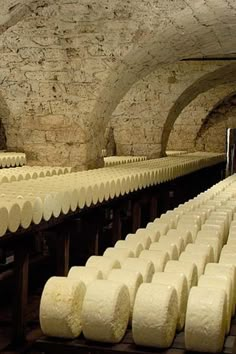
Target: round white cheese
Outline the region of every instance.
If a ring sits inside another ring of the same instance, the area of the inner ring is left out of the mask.
[[[74,266],[72,267],[71,267],[68,274],[68,278],[71,278],[76,279],[83,282],[86,286],[86,287],[92,282],[97,279],[103,279],[103,276],[101,271],[95,268],[91,268],[80,266]]]
[[[49,336],[65,338],[75,338],[79,336],[81,332],[81,314],[82,306],[86,289],[84,283],[80,281],[63,277],[51,277],[44,286],[40,304],[40,323],[42,331],[45,335]]]
[[[143,280],[141,273],[134,271],[128,271],[124,269],[113,269],[109,274],[108,279],[117,282],[119,282],[126,285],[128,289],[130,298],[130,316],[129,318],[131,322],[132,320],[133,308],[136,295],[138,289],[141,284],[142,284]]]
[[[199,278],[198,285],[200,287],[208,287],[213,288],[222,289],[226,292],[227,311],[225,319],[226,324],[226,334],[228,334],[230,330],[231,318],[232,313],[233,297],[231,280],[227,276],[219,275],[218,276],[203,275]]]
[[[87,261],[85,266],[95,268],[101,271],[102,273],[103,279],[106,279],[110,271],[114,268],[119,268],[121,267],[120,262],[112,258],[105,257],[101,256],[91,256]]]
[[[168,252],[169,258],[175,260],[179,259],[178,258],[178,252],[177,248],[175,244],[173,244],[167,240],[166,242],[164,241],[160,242],[156,242],[152,243],[149,249],[150,250],[159,250],[163,251]]]
[[[214,260],[214,255],[212,246],[208,245],[198,244],[190,244],[185,248],[185,252],[187,252],[193,254],[202,254],[207,256],[207,263],[215,261]]]
[[[156,242],[158,241],[160,237],[160,233],[158,232],[153,231],[150,229],[143,228],[139,228],[138,230],[137,228],[136,235],[141,235],[139,236],[143,235],[143,236],[147,235],[151,238],[151,242]]]
[[[193,286],[197,285],[198,276],[197,275],[197,268],[195,264],[191,262],[183,261],[178,261],[170,260],[172,261],[168,261],[167,264],[165,268],[165,272],[178,272],[182,273],[186,276],[188,284],[188,290],[190,290]]]
[[[123,261],[123,260],[129,257],[131,258],[136,256],[135,255],[134,252],[128,249],[122,248],[114,248],[110,247],[106,249],[103,255],[105,257],[107,257],[112,258],[118,260],[121,264]]]
[[[195,242],[198,244],[208,245],[212,246],[214,255],[214,262],[218,262],[221,249],[220,245],[220,241],[216,239],[208,238],[210,237],[203,238],[199,238],[197,237]]]
[[[81,317],[83,333],[86,339],[100,342],[117,343],[121,340],[125,333],[128,323],[130,311],[130,305],[129,292],[126,285],[117,282],[105,280],[96,280],[88,286],[84,300]]]
[[[174,287],[177,293],[178,305],[178,313],[177,330],[180,331],[183,329],[185,321],[185,317],[187,304],[188,296],[188,286],[186,277],[183,273],[179,273],[173,272],[174,273],[161,272],[163,273],[158,272],[160,273],[155,273],[152,280],[152,283],[156,283],[170,285]]]
[[[233,293],[233,297],[232,316],[235,312],[235,298],[236,274],[236,270],[235,266],[231,264],[213,263],[208,263],[206,266],[204,275],[211,275],[216,276],[220,275],[227,276],[231,281]]]
[[[181,261],[185,261],[192,262],[196,265],[198,274],[198,279],[204,273],[205,267],[208,261],[208,259],[207,255],[190,253],[186,251],[181,254],[179,260]]]
[[[171,286],[160,284],[141,284],[138,290],[135,301],[133,313],[132,329],[133,339],[135,344],[144,346],[164,348],[168,348],[173,341],[176,329],[178,316],[178,303],[176,290]]]
[[[155,272],[163,272],[166,264],[170,259],[168,252],[163,251],[159,250],[143,250],[140,254],[139,258],[141,258],[150,260],[153,264],[155,269]]]
[[[221,352],[223,348],[225,332],[226,299],[226,295],[224,290],[220,289],[193,287],[190,292],[188,301],[185,326],[185,344],[187,350],[202,352],[210,352],[212,353]]]
[[[117,241],[114,247],[116,248],[127,249],[135,253],[135,257],[138,257],[143,249],[144,249],[142,244],[140,242],[133,244],[132,243],[127,241],[128,240],[121,240]]]
[[[144,249],[148,249],[149,248],[151,244],[151,240],[150,236],[146,234],[147,235],[133,234],[128,234],[125,240],[130,243],[133,244],[141,243]]]
[[[125,270],[134,271],[140,272],[143,278],[143,282],[147,282],[147,283],[151,282],[153,275],[155,271],[153,263],[147,259],[135,258],[126,258],[121,265],[121,268]]]

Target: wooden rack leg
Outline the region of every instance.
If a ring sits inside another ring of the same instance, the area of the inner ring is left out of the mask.
[[[157,207],[157,198],[156,196],[152,196],[150,199],[150,221],[153,221],[156,217],[157,219],[157,212],[158,214]]]
[[[27,242],[23,242],[17,244],[14,252],[15,258],[14,266],[15,278],[15,286],[14,290],[15,294],[14,296],[13,319],[13,330],[12,339],[13,343],[19,343],[25,341],[26,319],[26,311],[28,296],[28,277],[29,255],[28,246]]]
[[[60,276],[67,276],[69,269],[69,257],[70,239],[70,235],[69,230],[65,231],[65,228],[61,228],[63,229],[58,233],[56,242],[58,243],[56,245],[57,249],[56,260],[57,264],[56,265],[57,271],[57,275]]]
[[[121,213],[120,207],[115,207],[113,210],[113,214],[112,231],[112,241],[113,245],[119,240],[122,238],[122,226],[121,217],[120,213]]]
[[[134,200],[136,201],[133,201],[132,210],[132,231],[134,234],[139,227],[140,229],[141,223],[141,208],[140,204],[138,200]]]

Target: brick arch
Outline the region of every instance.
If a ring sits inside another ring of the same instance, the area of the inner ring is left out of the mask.
[[[203,75],[200,79],[196,81],[183,92],[176,101],[170,110],[163,128],[162,139],[161,146],[162,144],[162,153],[164,156],[170,133],[175,122],[178,117],[183,110],[188,105],[200,94],[220,85],[235,82],[236,74],[236,62],[232,63],[214,71],[210,73]]]

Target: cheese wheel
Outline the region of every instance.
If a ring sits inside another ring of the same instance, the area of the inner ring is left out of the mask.
[[[28,228],[32,221],[33,215],[33,210],[32,205],[29,201],[24,199],[25,198],[16,198],[17,204],[19,205],[20,209],[20,223],[23,228]]]
[[[185,327],[185,345],[187,350],[212,353],[221,352],[223,348],[225,332],[226,297],[225,291],[221,289],[204,288],[198,287],[193,287],[190,292],[187,307]]]
[[[159,240],[159,243],[163,243],[168,245],[175,245],[177,249],[178,253],[178,255],[177,259],[178,259],[181,252],[183,251],[184,247],[184,242],[182,238],[180,239],[178,236],[177,238],[173,237],[167,237],[167,235],[163,236],[161,236]]]
[[[117,248],[127,249],[135,253],[135,257],[138,257],[143,249],[144,249],[142,244],[139,242],[140,243],[131,244],[133,243],[126,241],[128,240],[121,240],[117,241],[114,247]]]
[[[207,255],[190,253],[186,251],[181,254],[179,260],[181,261],[185,261],[192,262],[196,265],[198,274],[198,279],[204,273],[205,267],[208,262],[208,258]]]
[[[80,266],[74,266],[72,267],[71,267],[68,274],[68,278],[71,278],[76,279],[83,282],[84,283],[86,287],[92,282],[97,279],[103,279],[102,272],[99,270],[95,268],[91,268]]]
[[[228,244],[224,246],[221,251],[220,257],[222,257],[222,255],[227,254],[231,254],[236,256],[236,247],[236,243],[235,245],[233,244]],[[236,259],[236,258],[235,256],[235,261]]]
[[[161,221],[161,220],[157,218],[158,219],[155,219],[153,223],[154,225],[155,230],[159,231],[160,235],[163,236],[161,235],[166,235],[166,234],[170,228],[168,223],[165,223]]]
[[[75,338],[79,336],[81,332],[81,314],[82,306],[86,289],[84,283],[80,281],[63,277],[51,277],[47,282],[44,287],[40,303],[40,325],[43,333],[48,336],[67,338]]]
[[[86,339],[100,342],[115,343],[120,342],[126,331],[128,323],[130,311],[130,305],[129,292],[126,286],[117,282],[105,280],[96,280],[88,286],[84,300],[81,317],[83,332]]]
[[[178,313],[177,330],[180,331],[183,329],[185,321],[185,317],[187,304],[188,296],[188,286],[186,276],[182,273],[175,273],[177,272],[170,273],[164,272],[162,273],[158,272],[160,273],[155,273],[152,280],[152,283],[156,283],[170,285],[174,287],[177,293],[178,307]]]
[[[149,233],[150,230],[150,232],[155,234],[157,239],[155,242],[157,242],[159,239],[161,235],[159,230],[158,230],[153,222],[149,222],[146,227],[146,229]]]
[[[129,243],[134,244],[141,243],[144,249],[148,249],[150,247],[151,243],[151,237],[150,239],[149,235],[143,235],[137,234],[139,235],[133,234],[128,234],[125,240]]]
[[[8,211],[6,207],[2,206],[0,206],[0,237],[4,235],[6,233],[9,221],[8,218]]]
[[[139,258],[147,259],[151,261],[152,262],[154,266],[155,272],[163,272],[166,264],[170,259],[168,252],[163,251],[159,250],[143,250],[140,254]]]
[[[185,248],[185,252],[191,253],[194,254],[202,254],[207,256],[207,263],[212,262],[214,262],[214,255],[212,246],[208,245],[198,244],[190,244]]]
[[[192,242],[194,242],[196,238],[197,233],[199,230],[199,229],[196,225],[184,223],[178,223],[177,228],[177,230],[181,232],[181,233],[184,232],[182,233],[190,232],[192,238]]]
[[[212,246],[214,255],[214,262],[218,262],[221,248],[220,247],[220,241],[218,240],[206,237],[207,238],[196,238],[196,244],[208,245]]]
[[[114,259],[106,257],[100,256],[91,256],[87,261],[85,266],[95,268],[101,271],[102,273],[103,279],[106,279],[110,271],[114,268],[119,268],[121,267],[120,262]]]
[[[133,309],[135,299],[137,291],[140,285],[142,284],[143,280],[141,273],[134,271],[128,271],[125,269],[113,269],[109,274],[108,279],[115,282],[119,282],[126,285],[128,289],[130,298],[130,315],[129,320],[132,321]]]
[[[232,316],[235,312],[235,307],[236,299],[235,295],[236,273],[236,269],[234,265],[230,264],[212,263],[208,263],[206,266],[204,275],[205,274],[206,275],[220,276],[219,275],[227,276],[231,281],[233,292],[233,297]]]
[[[165,242],[158,242],[152,243],[149,249],[150,250],[159,250],[163,251],[168,252],[169,258],[175,260],[179,259],[178,258],[178,251],[176,245],[172,244],[170,244],[168,240],[167,242],[163,241]]]
[[[118,260],[121,264],[123,261],[123,260],[129,257],[131,258],[136,256],[135,255],[134,252],[128,249],[119,248],[115,248],[109,247],[111,248],[107,248],[102,256],[112,258]]]
[[[134,271],[140,272],[143,278],[143,282],[151,282],[153,275],[155,271],[153,263],[147,259],[135,258],[128,258],[124,260],[121,265],[121,268],[125,270]]]
[[[176,243],[176,247],[177,245],[179,255],[184,251],[186,244],[185,246],[185,241],[186,241],[181,235],[180,237],[180,233],[176,230],[172,229],[171,230],[170,229],[166,235],[166,237],[170,238],[174,241],[178,241]]]
[[[164,271],[167,272],[178,272],[182,273],[186,276],[188,284],[188,292],[193,286],[197,285],[197,279],[198,281],[197,274],[197,268],[195,264],[191,262],[183,261],[176,261],[172,260],[168,262],[167,263],[167,264]]]
[[[158,241],[160,237],[160,233],[158,232],[153,231],[149,229],[149,230],[145,228],[139,228],[138,230],[137,228],[136,235],[140,236],[142,235],[144,236],[148,235],[150,237],[151,241],[152,242],[156,242]]]
[[[224,242],[223,235],[219,231],[215,230],[200,230],[197,235],[197,239],[210,238],[214,239],[219,240],[219,247],[222,248]]]
[[[6,202],[2,200],[1,203],[0,207],[6,207],[6,208],[8,211],[8,227],[9,231],[14,232],[19,228],[20,224],[21,216],[21,212],[20,207],[18,203],[8,201]]]
[[[135,344],[145,346],[151,347],[168,348],[172,343],[176,330],[178,315],[178,303],[176,290],[171,286],[153,283],[151,284],[141,284],[138,290],[135,301],[133,313],[132,328],[133,339]]]
[[[231,319],[233,302],[232,286],[231,281],[227,276],[223,276],[221,275],[217,276],[203,275],[199,278],[198,285],[200,287],[210,287],[224,290],[226,294],[227,310],[226,316],[225,318],[226,334],[228,334],[230,330]]]

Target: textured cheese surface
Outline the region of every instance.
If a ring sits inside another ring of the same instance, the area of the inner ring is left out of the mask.
[[[188,297],[188,286],[186,276],[182,273],[178,273],[174,272],[172,273],[158,272],[160,273],[155,273],[152,280],[152,283],[156,283],[170,285],[174,287],[177,293],[178,305],[178,315],[177,330],[180,331],[183,329],[185,321],[186,310]]]
[[[174,261],[172,260],[168,262],[165,268],[165,272],[178,272],[182,273],[186,276],[188,285],[188,290],[190,290],[193,286],[197,285],[198,276],[197,273],[197,268],[195,264],[191,262],[185,261]]]
[[[220,245],[222,248],[224,240],[223,235],[223,234],[218,231],[213,229],[214,230],[200,230],[197,235],[197,238],[211,238],[220,240]]]
[[[226,292],[227,311],[225,319],[226,323],[226,334],[228,334],[230,330],[231,318],[232,313],[233,297],[231,280],[226,276],[221,275],[218,276],[202,275],[199,280],[198,285],[200,287],[210,287],[218,289],[222,289]]]
[[[157,219],[159,218],[155,219],[153,223],[156,230],[159,231],[160,235],[163,236],[161,235],[166,235],[167,231],[168,233],[169,228],[170,228],[168,223],[163,222],[159,219]]]
[[[214,255],[212,246],[208,245],[198,244],[190,244],[185,248],[185,252],[191,253],[194,254],[202,254],[207,256],[207,262],[213,262],[214,260]]]
[[[170,230],[169,230],[166,236],[167,237],[171,239],[176,242],[176,245],[178,249],[178,253],[179,255],[184,251],[185,247],[185,242],[184,238],[180,236],[180,233],[176,230],[172,229]]]
[[[117,241],[114,247],[117,248],[127,249],[133,251],[135,255],[135,257],[138,257],[143,249],[144,249],[142,244],[140,242],[138,243],[133,244],[129,242],[126,240],[120,240],[118,241]]]
[[[110,247],[106,249],[103,255],[105,257],[107,257],[115,259],[119,261],[120,263],[125,259],[129,257],[131,258],[136,256],[135,255],[134,252],[128,249],[122,248],[114,248]]]
[[[145,235],[143,236],[147,235],[151,238],[151,242],[156,242],[158,241],[160,237],[160,233],[158,232],[153,231],[149,229],[149,230],[145,228],[139,228],[138,230],[137,228],[136,235]]]
[[[111,343],[118,343],[124,335],[127,328],[130,311],[130,302],[128,289],[125,285],[108,280],[97,280],[88,286],[84,300],[81,317],[83,332],[85,338],[96,341]]]
[[[73,268],[72,266],[68,274],[68,278],[73,278],[82,281],[86,286],[86,287],[92,282],[97,279],[103,279],[103,276],[101,271],[95,268],[91,268],[80,266],[74,266]]]
[[[191,233],[192,238],[192,242],[194,242],[196,238],[197,233],[199,230],[199,229],[197,225],[181,222],[179,222],[177,226],[177,230],[182,232],[186,232],[187,231]]]
[[[129,271],[122,269],[114,269],[109,273],[108,280],[119,282],[126,285],[128,289],[130,298],[130,321],[132,321],[133,308],[136,295],[138,289],[141,284],[142,284],[143,280],[141,273],[134,271]]]
[[[151,282],[153,275],[155,271],[153,263],[147,259],[135,258],[126,258],[121,265],[121,268],[125,270],[134,271],[140,272],[143,278],[143,282]]]
[[[167,242],[164,241],[160,242],[156,242],[152,243],[149,249],[150,250],[158,250],[168,252],[169,258],[172,259],[177,260],[178,258],[178,251],[176,245],[172,244],[171,245],[167,239]]]
[[[147,235],[133,234],[128,234],[125,240],[130,243],[135,245],[141,243],[144,249],[148,249],[149,248],[151,244],[151,240],[150,236],[146,234]]]
[[[233,311],[231,312],[235,313],[236,293],[236,268],[235,266],[231,264],[215,263],[208,263],[206,266],[204,275],[221,275],[229,277],[231,280],[233,292]]]
[[[81,314],[82,306],[86,289],[84,283],[80,281],[63,277],[51,277],[44,286],[40,304],[40,323],[43,333],[48,336],[67,338],[75,338],[79,336],[81,332]]]
[[[169,246],[174,247],[174,245],[177,249],[178,255],[177,254],[177,259],[178,259],[181,252],[183,251],[184,247],[184,243],[183,239],[172,237],[167,237],[167,235],[163,236],[161,236],[159,240],[159,243],[162,244],[171,245]]]
[[[178,303],[176,290],[171,286],[160,284],[141,284],[137,293],[133,312],[132,331],[134,342],[138,345],[153,347],[166,348],[170,346],[174,338],[178,316]]]
[[[115,268],[119,268],[121,267],[120,262],[112,258],[100,256],[91,256],[87,261],[86,263],[86,267],[92,267],[97,269],[101,271],[102,273],[103,279],[106,279],[111,269]]]
[[[190,292],[188,301],[185,328],[185,341],[186,349],[189,350],[203,352],[210,352],[212,353],[221,352],[223,348],[225,332],[225,324],[226,298],[225,291],[221,289],[209,288],[193,287]]]
[[[207,255],[190,253],[186,251],[181,254],[179,260],[181,261],[185,261],[192,262],[196,265],[198,274],[198,279],[204,273],[205,267],[207,263],[208,259]]]
[[[163,272],[166,264],[170,259],[168,252],[159,250],[143,250],[140,255],[139,258],[147,259],[151,261],[153,263],[155,270],[155,272]]]
[[[197,236],[196,240],[196,244],[204,244],[212,246],[214,255],[214,262],[218,262],[221,249],[220,245],[220,241],[218,240],[207,237],[205,238],[198,238]]]

